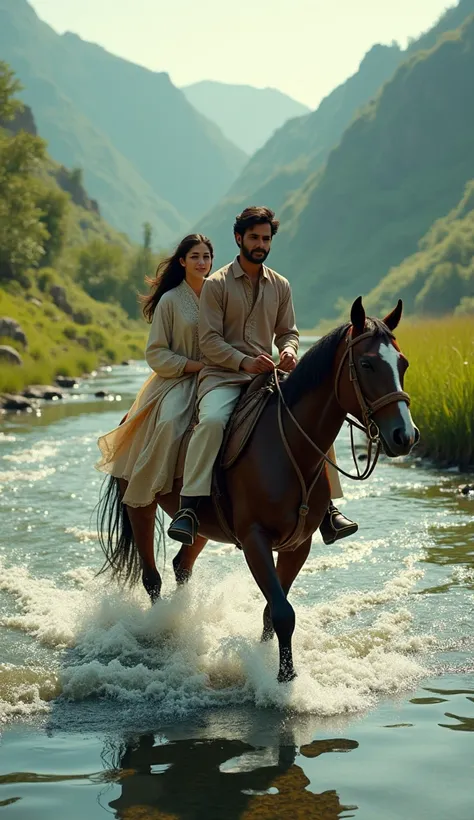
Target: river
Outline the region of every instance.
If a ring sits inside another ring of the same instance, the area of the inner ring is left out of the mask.
[[[293,647],[298,677],[292,684],[277,684],[277,646],[259,644],[263,602],[238,549],[210,543],[200,558],[189,588],[176,591],[170,566],[176,547],[167,544],[163,600],[151,609],[143,590],[122,591],[97,573],[102,557],[95,537],[93,512],[102,478],[94,469],[97,436],[116,425],[148,372],[143,362],[101,370],[64,400],[45,405],[39,414],[9,416],[0,421],[0,817],[22,820],[99,820],[107,815],[125,820],[210,820],[264,818],[318,818],[474,820],[474,498],[458,493],[469,477],[430,468],[416,460],[381,460],[371,480],[359,485],[344,479],[345,499],[338,505],[361,525],[357,536],[326,548],[317,533],[310,556],[290,595],[298,617]],[[338,456],[344,468],[351,468],[348,436],[345,428],[338,439]],[[107,399],[93,398],[99,388],[111,392]]]

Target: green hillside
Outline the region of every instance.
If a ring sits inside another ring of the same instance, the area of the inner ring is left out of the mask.
[[[473,177],[470,109],[467,102],[472,94],[473,67],[469,34],[452,34],[474,13],[474,0],[463,0],[445,12],[432,28],[402,51],[398,46],[375,46],[365,57],[357,73],[328,96],[314,113],[287,122],[249,162],[224,199],[197,224],[215,240],[217,265],[225,263],[236,251],[231,230],[235,214],[248,204],[265,204],[275,209],[282,222],[282,231],[275,240],[270,263],[292,279],[299,319],[304,326],[313,326],[323,317],[334,317],[352,296],[372,289],[392,268],[413,252],[433,221],[445,215],[460,199],[465,183]],[[442,36],[448,40],[442,52],[436,50]]]
[[[437,220],[420,242],[418,251],[403,261],[401,265],[391,270],[371,292],[365,301],[366,308],[380,316],[399,298],[403,298],[406,312],[420,315],[438,316],[453,312],[457,314],[474,313],[474,179],[466,187],[463,197],[457,206],[444,218]]]
[[[52,161],[45,152],[45,143],[36,135],[36,125],[31,111],[21,108],[15,97],[19,86],[5,63],[0,65],[0,390],[16,390],[29,383],[49,383],[57,374],[78,376],[99,364],[142,356],[146,327],[138,318],[136,291],[142,289],[144,276],[152,271],[157,262],[151,251],[150,228],[144,225],[144,243],[142,247],[133,246],[125,235],[118,233],[102,219],[97,203],[90,199],[82,184],[81,171],[67,169]]]
[[[235,251],[231,229],[235,214],[250,204],[265,204],[279,212],[289,196],[303,184],[310,174],[321,167],[360,107],[365,105],[377,91],[382,83],[392,75],[402,58],[402,53],[398,46],[374,46],[364,58],[357,73],[325,98],[315,112],[292,119],[285,123],[251,159],[223,199],[198,224],[201,229],[212,237],[215,243],[218,264],[223,263]]]
[[[446,214],[459,201],[466,182],[474,177],[474,110],[469,103],[474,91],[474,19],[473,15],[460,30],[445,35],[433,49],[416,53],[402,65],[376,98],[351,125],[321,171],[312,177],[280,214],[285,227],[279,240],[275,264],[290,275],[295,287],[297,307],[305,325],[314,325],[319,318],[336,314],[339,299],[349,300],[358,294],[370,291],[391,268],[416,251],[418,242],[435,220]]]
[[[173,86],[167,74],[154,73],[117,57],[69,32],[61,36],[39,19],[26,0],[0,0],[0,56],[14,68],[25,88],[23,99],[34,110],[40,133],[47,140],[52,157],[66,167],[83,167],[85,183],[92,196],[100,202],[104,215],[111,224],[137,239],[144,221],[149,221],[162,247],[186,229],[190,222],[219,199],[233,182],[246,160],[245,154],[222,135],[217,126],[198,113],[181,91]]]

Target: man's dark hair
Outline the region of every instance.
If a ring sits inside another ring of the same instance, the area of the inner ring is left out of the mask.
[[[258,224],[270,224],[272,237],[277,233],[280,223],[275,217],[275,213],[271,209],[261,206],[252,206],[245,209],[241,214],[237,215],[235,221],[233,229],[235,234],[238,234],[243,237],[246,231]]]

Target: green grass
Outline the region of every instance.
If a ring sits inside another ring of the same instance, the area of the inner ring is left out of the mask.
[[[397,338],[410,363],[405,382],[405,386],[412,399],[411,409],[413,418],[421,433],[421,441],[417,452],[441,465],[454,465],[465,469],[474,467],[474,330],[472,317],[460,317],[429,319],[402,323],[397,333]]]
[[[41,290],[35,281],[27,292],[15,285],[10,290],[0,289],[0,316],[7,316],[19,322],[27,337],[28,346],[25,350],[21,344],[8,338],[0,338],[0,344],[7,344],[18,350],[23,360],[23,366],[9,366],[2,364],[0,371],[0,392],[17,392],[32,384],[51,384],[58,375],[79,377],[100,365],[118,362],[131,358],[143,358],[147,334],[145,322],[132,322],[120,307],[96,302],[66,277],[62,277],[55,271],[51,271],[45,290]],[[86,324],[79,324],[53,304],[48,290],[52,283],[61,284],[66,290],[68,299],[75,314],[79,312],[91,320]],[[40,300],[42,305],[35,305],[30,300],[30,296]]]
[[[421,440],[416,453],[430,459],[441,466],[458,466],[464,469],[474,468],[474,321],[472,315],[451,316],[443,318],[403,320],[396,332],[397,338],[410,363],[404,386],[411,396],[411,410],[414,422],[420,428]],[[335,324],[325,320],[315,329],[301,331],[301,335],[316,336],[329,332]]]

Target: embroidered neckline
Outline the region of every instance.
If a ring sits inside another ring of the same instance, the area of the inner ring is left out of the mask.
[[[199,310],[199,301],[195,293],[185,280],[176,288],[176,289],[181,308],[182,314],[190,326],[194,326],[194,342],[196,354],[200,360],[201,354],[199,346],[199,332],[198,328]]]

